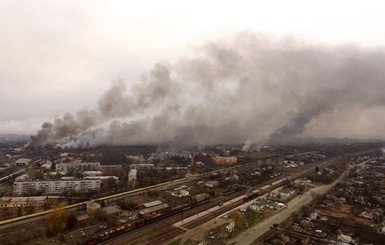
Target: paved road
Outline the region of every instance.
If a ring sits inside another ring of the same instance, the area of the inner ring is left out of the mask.
[[[226,244],[241,244],[239,245],[251,244],[258,238],[268,231],[275,223],[280,223],[289,218],[291,214],[299,210],[303,206],[308,204],[313,200],[311,191],[316,194],[322,195],[326,193],[330,189],[343,179],[349,171],[344,171],[346,172],[331,184],[314,188],[307,192],[302,195],[298,196],[289,202],[287,208],[265,220],[257,224],[245,232],[234,238],[226,242]]]
[[[188,231],[182,236],[179,238],[186,239],[191,239],[191,238],[195,239],[203,236],[201,235],[206,233],[206,231],[210,230],[214,227],[218,227],[217,221],[222,224],[223,219],[220,218],[224,215],[222,213],[216,217],[214,217],[209,221],[194,228],[189,227]],[[214,212],[218,211],[218,206],[208,210],[203,211],[197,215],[189,217],[184,219],[184,223],[180,222],[175,223],[174,226],[180,228],[187,228],[185,224],[188,224],[189,222],[193,222],[199,217],[214,213]],[[311,168],[312,170],[314,166],[310,166],[303,167],[306,169],[301,171],[296,173],[294,177],[290,178],[295,179],[308,172]],[[243,204],[232,209],[229,213],[234,210],[241,208],[246,208],[252,204],[256,200],[254,199],[247,202]],[[243,198],[243,196],[232,200],[228,202],[225,202],[223,206],[231,205],[232,204]],[[268,188],[272,188],[272,185],[269,184],[262,187],[258,189],[265,190]],[[325,166],[329,164],[329,162],[325,162],[317,166]],[[273,183],[277,184],[286,178],[281,178],[280,180],[273,182]],[[268,195],[264,193],[264,195],[259,197],[265,197]],[[167,244],[166,242],[162,244]],[[298,171],[298,169],[295,170]]]

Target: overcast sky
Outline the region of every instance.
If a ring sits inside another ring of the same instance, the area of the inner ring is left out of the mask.
[[[66,112],[74,112],[85,107],[92,109],[96,107],[98,98],[110,87],[111,82],[120,78],[129,86],[139,82],[142,75],[148,73],[157,62],[174,62],[194,54],[195,50],[209,41],[222,40],[241,32],[260,33],[271,38],[292,38],[322,45],[333,45],[348,44],[360,46],[365,48],[383,46],[385,39],[385,18],[383,1],[311,1],[307,0],[259,1],[179,1],[125,1],[107,0],[103,1],[37,0],[0,0],[0,133],[34,133],[41,126],[42,122],[62,116]]]

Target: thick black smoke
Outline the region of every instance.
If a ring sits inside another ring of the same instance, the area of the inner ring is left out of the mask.
[[[167,142],[180,146],[222,143],[260,142],[268,140],[278,143],[288,137],[302,135],[333,136],[373,136],[384,137],[382,127],[385,117],[376,118],[377,124],[359,117],[359,115],[371,115],[375,112],[385,112],[385,68],[385,52],[381,49],[364,49],[350,46],[332,47],[304,44],[299,42],[270,40],[251,34],[242,34],[225,41],[206,44],[195,57],[181,60],[175,64],[157,64],[147,76],[128,91],[123,81],[118,81],[99,99],[97,110],[82,110],[74,115],[68,114],[52,123],[44,123],[37,135],[32,137],[35,146],[59,140],[71,136],[79,136],[102,125],[110,125],[94,134],[93,144],[157,144]],[[357,115],[357,122],[351,120]]]

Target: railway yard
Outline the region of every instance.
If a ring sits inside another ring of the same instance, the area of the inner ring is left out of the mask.
[[[275,244],[291,242],[326,244],[326,235],[330,237],[327,242],[339,237],[352,235],[350,227],[355,227],[356,240],[363,230],[367,229],[376,234],[377,239],[382,239],[381,212],[377,210],[370,212],[362,206],[353,226],[351,218],[351,208],[344,208],[350,202],[363,204],[364,200],[351,200],[346,195],[344,203],[337,205],[346,213],[334,211],[337,207],[330,204],[331,194],[338,186],[338,199],[341,195],[341,187],[353,176],[353,186],[357,187],[357,182],[364,182],[362,176],[357,176],[356,170],[369,164],[376,164],[376,168],[380,168],[382,163],[381,153],[378,148],[366,146],[339,154],[323,155],[313,151],[304,151],[294,154],[279,155],[273,154],[260,160],[225,166],[205,172],[194,166],[195,171],[187,174],[183,177],[110,195],[99,195],[95,198],[34,213],[0,221],[0,236],[1,244],[22,244],[27,238],[33,244],[201,244]],[[59,234],[50,234],[49,230],[53,219],[57,224],[59,217],[65,217],[61,222],[64,226]],[[320,217],[328,217],[328,223],[325,218],[314,220],[308,228],[303,220],[309,220],[308,214],[316,213]],[[337,235],[331,232],[340,223],[342,228]],[[372,217],[372,221],[367,221],[368,217]],[[381,182],[376,188],[381,189]],[[326,195],[328,201],[322,199]],[[376,205],[382,204],[378,201]]]

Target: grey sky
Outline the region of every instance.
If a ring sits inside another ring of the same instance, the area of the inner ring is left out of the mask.
[[[261,33],[271,40],[292,39],[323,46],[351,44],[365,48],[381,47],[385,40],[385,17],[382,12],[385,6],[380,1],[221,1],[135,1],[68,1],[47,0],[43,1],[0,1],[0,133],[35,133],[44,121],[52,121],[57,117],[61,117],[67,112],[74,113],[81,108],[97,109],[99,99],[115,80],[120,79],[124,80],[128,92],[134,87],[141,83],[141,75],[150,73],[155,63],[179,64],[179,60],[190,59],[207,41],[226,42],[241,32]],[[377,130],[372,125],[367,132],[353,123],[343,128],[334,124],[330,127],[311,121],[308,126],[307,133],[315,135],[320,135],[319,127],[323,127],[331,134],[369,136],[377,135]],[[384,109],[380,106],[362,112],[368,116],[375,116]],[[332,121],[340,115],[336,111],[332,111],[321,120]],[[360,115],[362,122],[366,117]]]

